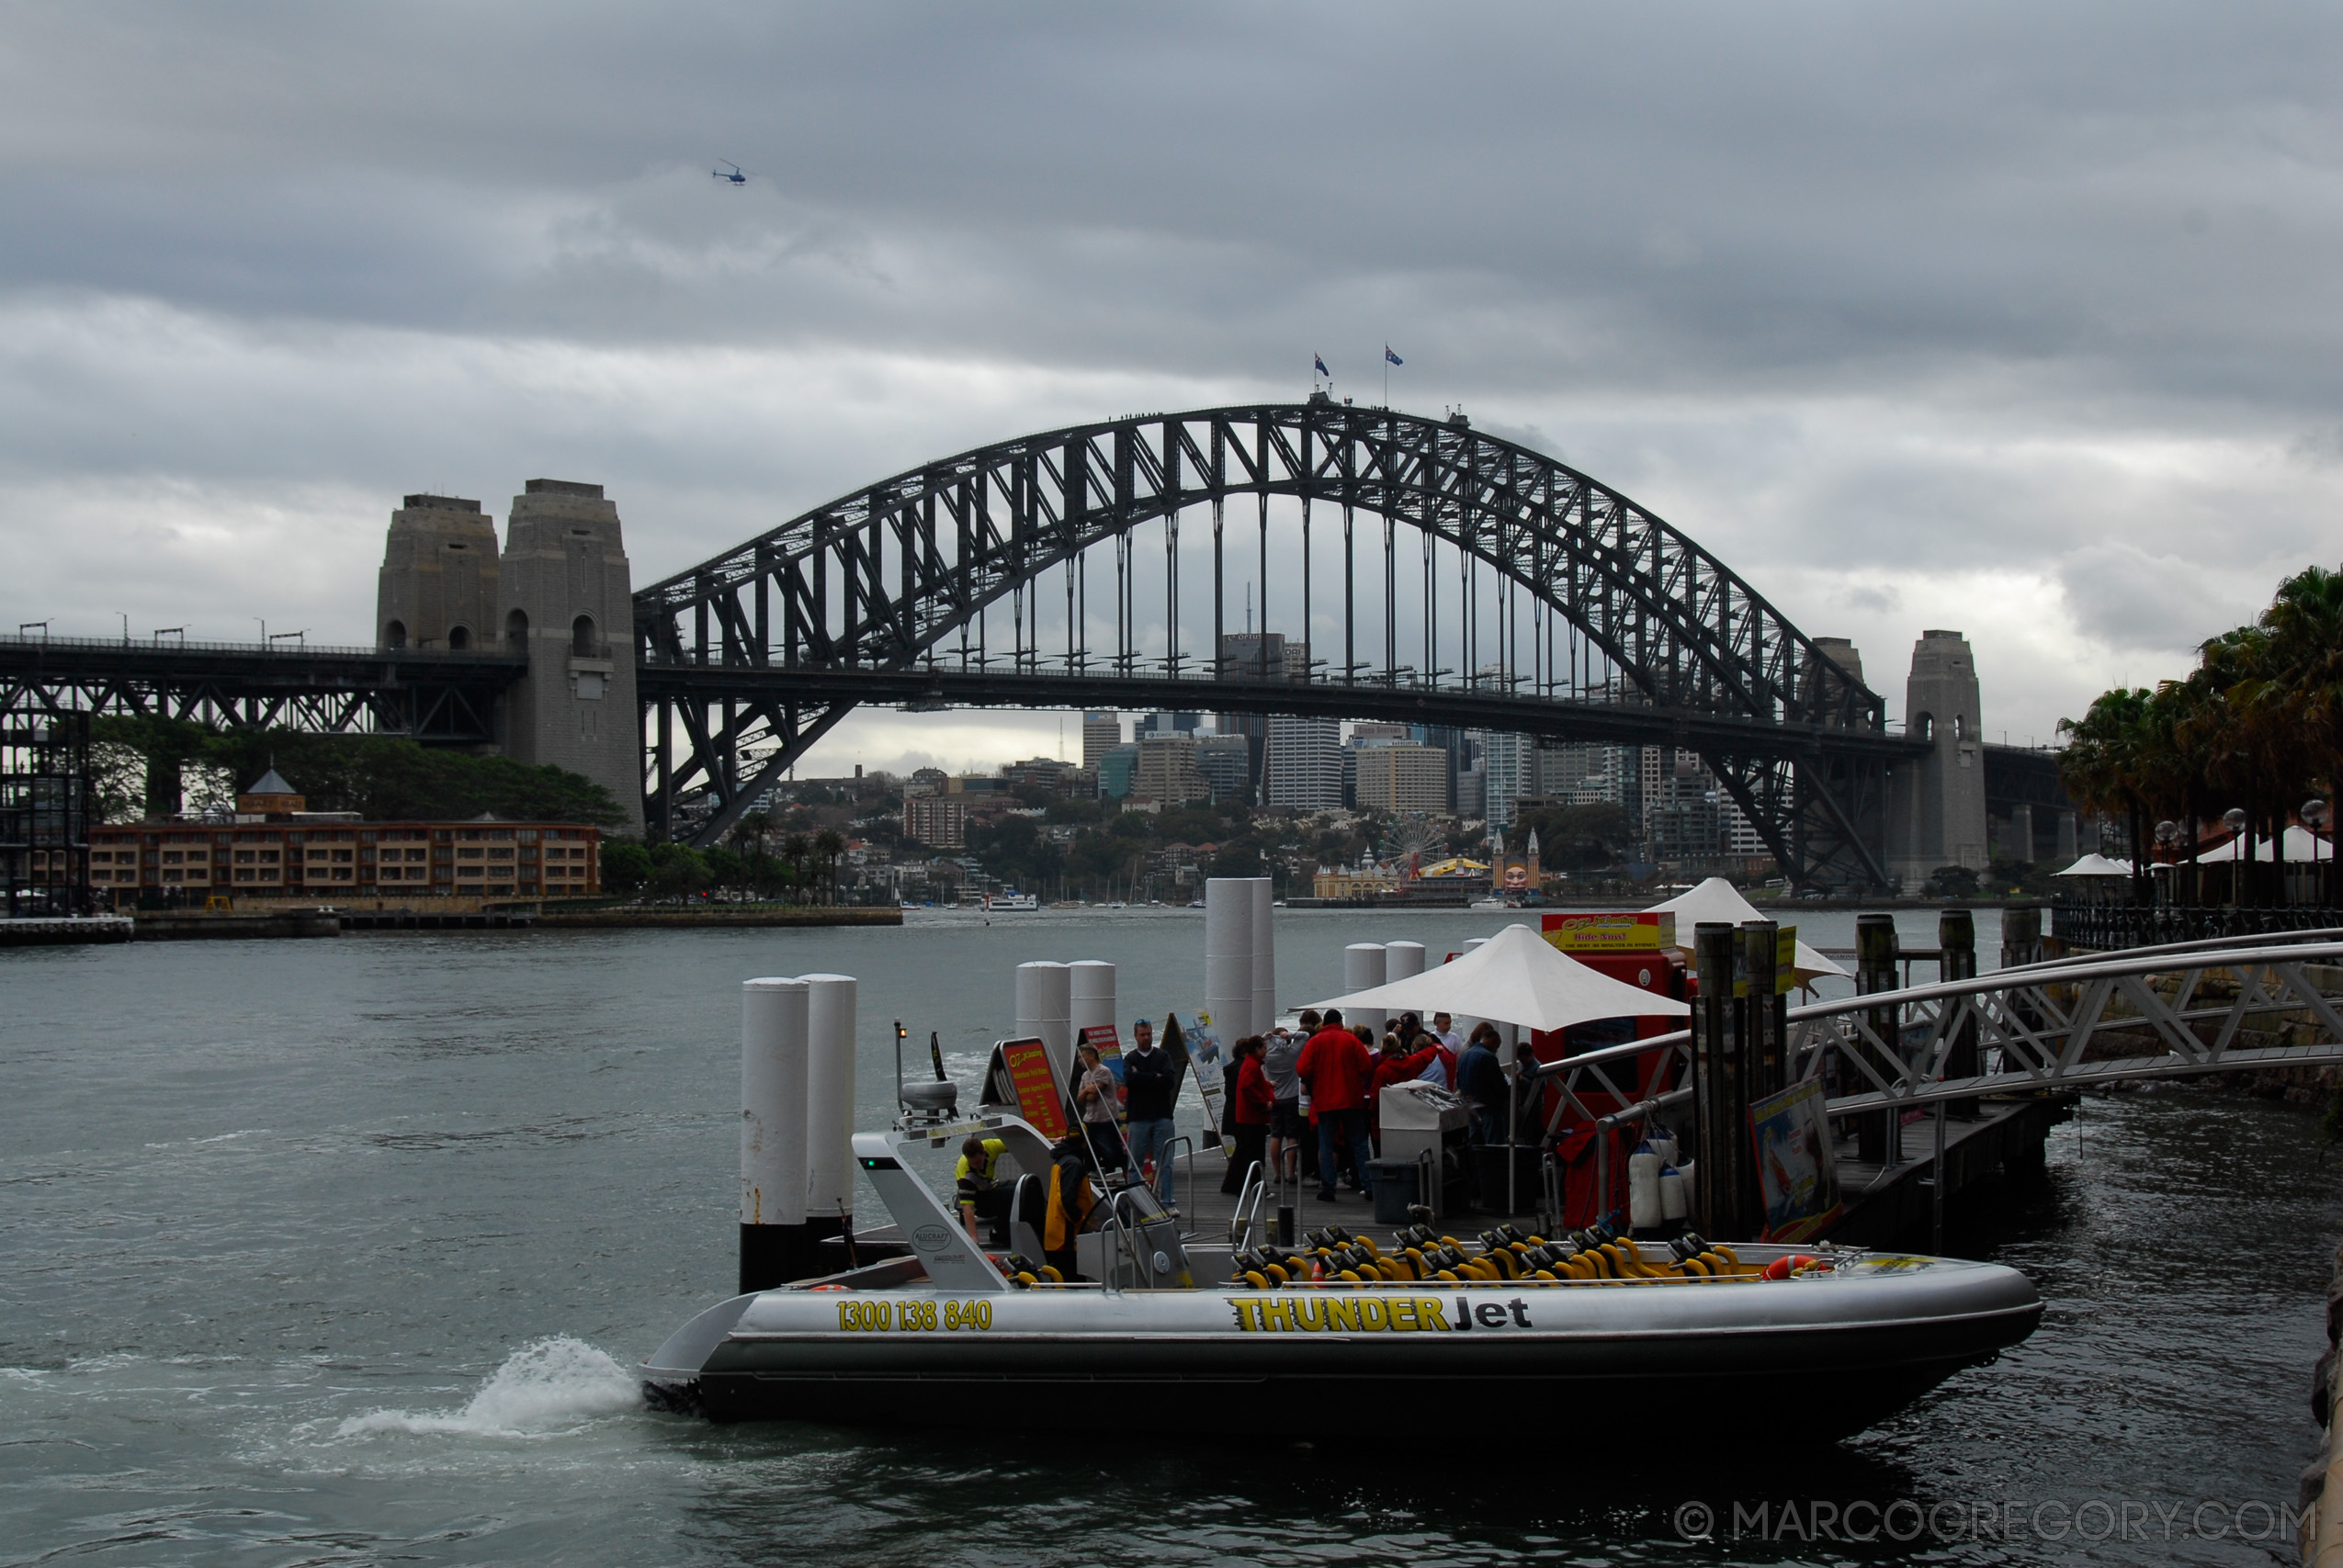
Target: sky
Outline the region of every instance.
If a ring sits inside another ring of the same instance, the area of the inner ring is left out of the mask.
[[[674,572],[883,474],[1013,434],[1125,412],[1305,396],[1319,354],[1344,391],[1379,401],[1381,345],[1398,349],[1391,401],[1531,443],[1636,500],[1723,558],[1810,635],[1852,637],[1893,717],[1919,632],[1957,627],[1975,646],[1987,736],[2043,741],[2103,688],[2183,674],[2196,642],[2254,615],[2287,572],[2343,558],[2334,520],[2343,491],[2343,12],[2311,6],[1376,5],[1333,6],[11,6],[0,104],[0,623],[48,621],[51,633],[369,641],[384,528],[406,491],[477,496],[499,514],[532,476],[602,481],[618,506],[638,584]],[[1057,750],[1058,716],[864,712],[850,718],[799,771],[982,765]]]

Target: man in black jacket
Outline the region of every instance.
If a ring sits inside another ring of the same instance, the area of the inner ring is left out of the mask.
[[[1173,1131],[1172,1109],[1179,1083],[1179,1067],[1169,1053],[1156,1047],[1150,1021],[1141,1019],[1134,1024],[1134,1048],[1123,1057],[1127,1118],[1126,1135],[1134,1169],[1143,1172],[1151,1159],[1155,1166],[1153,1187],[1169,1209],[1172,1190],[1170,1152]]]

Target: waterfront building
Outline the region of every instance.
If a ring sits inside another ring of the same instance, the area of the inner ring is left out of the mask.
[[[1319,898],[1345,899],[1390,896],[1398,892],[1399,875],[1395,868],[1363,860],[1359,865],[1349,867],[1318,867],[1313,877],[1313,895]]]
[[[92,831],[89,878],[94,898],[121,908],[158,895],[199,902],[211,897],[330,900],[338,897],[445,897],[526,899],[590,896],[599,893],[600,829],[581,824],[479,819],[458,822],[362,820],[356,813],[308,813],[305,798],[272,769],[239,797],[230,822],[176,821],[108,825]]]

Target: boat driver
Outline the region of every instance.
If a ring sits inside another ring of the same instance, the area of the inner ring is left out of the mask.
[[[965,1141],[955,1172],[957,1201],[964,1224],[972,1242],[980,1247],[986,1245],[976,1225],[979,1218],[992,1223],[997,1245],[1006,1245],[1006,1237],[1000,1235],[1008,1218],[1013,1184],[1000,1180],[999,1162],[1007,1148],[1004,1140],[970,1137]]]

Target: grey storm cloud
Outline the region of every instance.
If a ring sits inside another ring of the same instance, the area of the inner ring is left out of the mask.
[[[1920,623],[1972,626],[1986,678],[2040,729],[2144,651],[2172,651],[2258,603],[2282,570],[2336,556],[2343,126],[2334,102],[2343,18],[2312,6],[12,6],[0,89],[0,526],[15,617],[207,616],[311,614],[363,636],[383,514],[404,489],[502,495],[556,469],[610,481],[646,581],[878,474],[1008,433],[1138,408],[1297,394],[1320,352],[1347,392],[1380,398],[1382,343],[1401,348],[1395,401],[1453,405],[1618,485],[1715,547],[1815,631],[1857,634],[1885,687]],[[241,545],[312,557],[274,609],[221,562]],[[739,188],[708,178],[720,157],[755,176]]]

